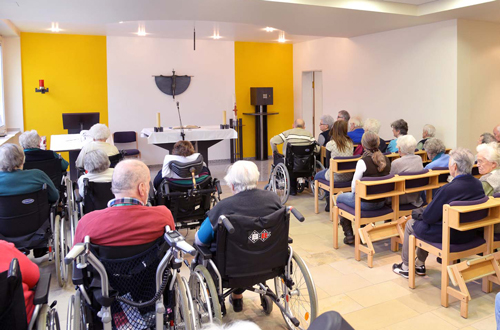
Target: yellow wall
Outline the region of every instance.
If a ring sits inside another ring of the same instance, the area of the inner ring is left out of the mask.
[[[24,130],[36,129],[40,136],[47,136],[48,147],[50,147],[50,135],[68,133],[63,129],[62,118],[62,113],[71,112],[100,112],[100,122],[108,124],[106,42],[106,36],[92,36],[55,34],[21,33],[21,50],[24,115]],[[49,94],[34,93],[40,79],[45,79],[45,87],[49,87]],[[67,159],[67,155],[62,155]]]
[[[250,87],[273,87],[273,93],[274,101],[272,106],[268,106],[268,112],[279,112],[279,115],[268,116],[268,139],[292,127],[294,116],[293,85],[293,46],[289,44],[282,44],[239,42],[235,42],[235,90],[239,117],[243,119],[243,126],[244,138],[243,153],[244,157],[255,157],[255,120],[253,116],[241,115],[245,113],[254,113],[255,107],[250,104]],[[269,155],[272,154],[270,146],[268,146]]]

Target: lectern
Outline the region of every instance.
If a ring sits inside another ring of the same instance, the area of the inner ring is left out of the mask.
[[[255,106],[255,113],[244,113],[244,115],[248,115],[255,116],[255,126],[256,156],[256,160],[268,160],[268,144],[269,146],[267,127],[267,116],[272,115],[277,115],[277,112],[271,113],[267,111],[267,105],[273,105],[273,87],[250,87],[251,101],[251,105]]]

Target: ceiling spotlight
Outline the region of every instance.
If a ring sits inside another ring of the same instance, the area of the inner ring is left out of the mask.
[[[219,27],[217,23],[214,27],[213,34],[210,38],[211,38],[215,40],[221,39],[222,37],[221,38],[219,31]]]
[[[280,33],[279,37],[278,42],[283,43],[284,43],[288,40],[285,39],[285,33],[284,31],[280,31]]]
[[[140,24],[138,28],[138,30],[136,34],[139,36],[146,36],[147,34],[145,29],[145,25]]]
[[[124,22],[123,21],[119,21],[119,24],[123,24]]]
[[[272,32],[276,30],[275,28],[270,27],[266,27],[264,30],[267,32]]]
[[[60,29],[58,23],[56,22],[52,22],[51,27],[49,30],[55,33],[62,31],[62,29]]]

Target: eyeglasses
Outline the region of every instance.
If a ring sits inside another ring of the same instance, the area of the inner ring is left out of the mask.
[[[320,124],[320,126],[323,125],[328,125],[320,122],[319,126]]]

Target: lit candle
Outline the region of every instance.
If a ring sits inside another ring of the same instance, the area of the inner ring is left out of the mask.
[[[160,118],[160,113],[157,113],[157,127],[161,127]]]
[[[226,111],[223,111],[223,125],[226,125]]]
[[[44,88],[44,80],[39,80],[39,88]]]

